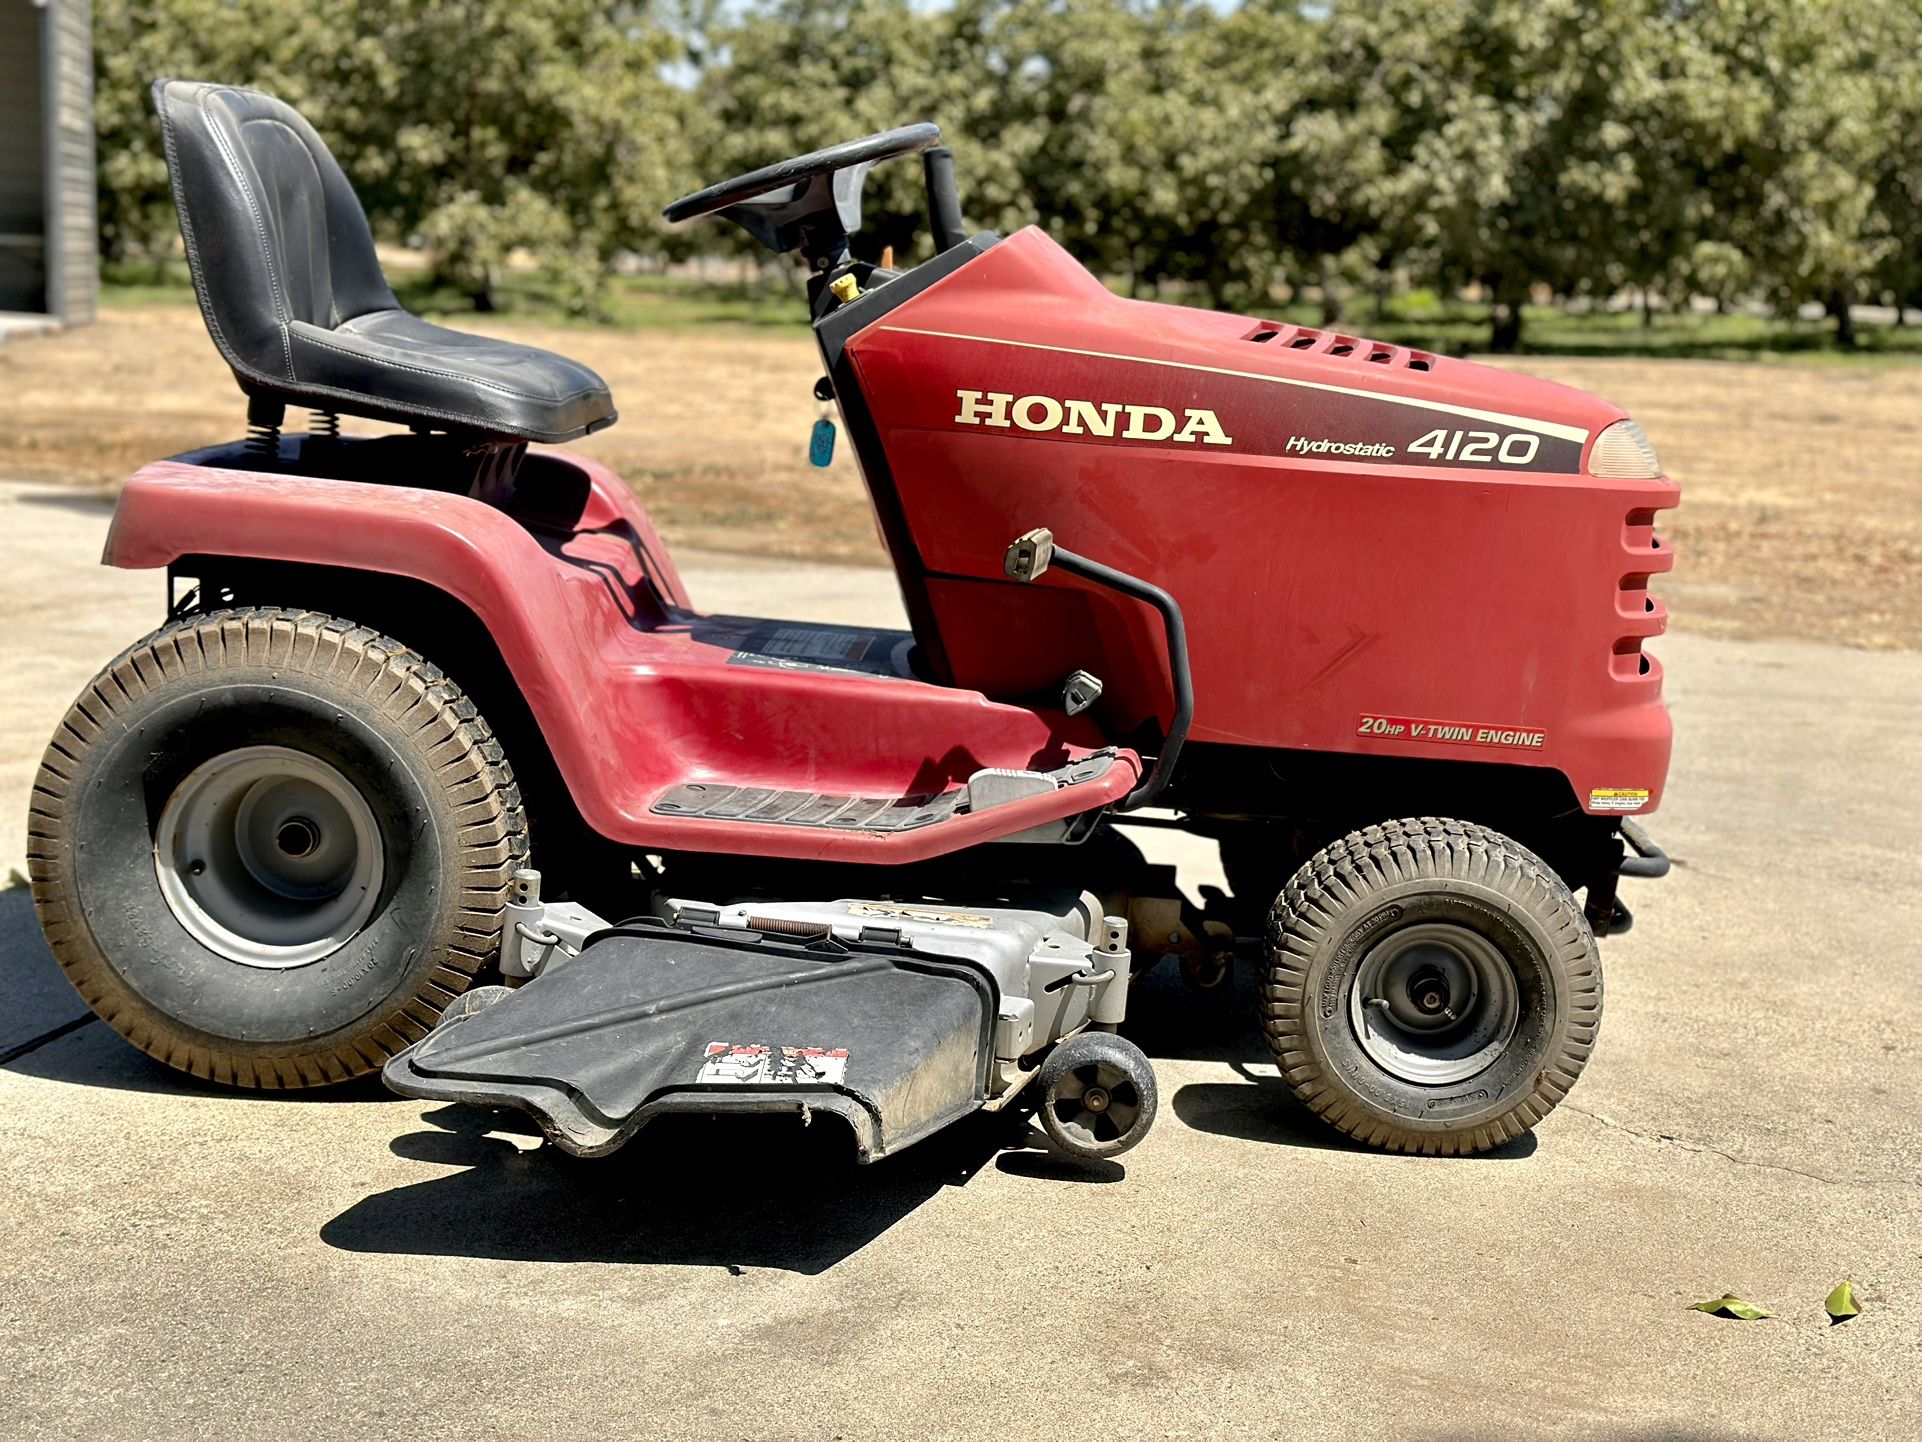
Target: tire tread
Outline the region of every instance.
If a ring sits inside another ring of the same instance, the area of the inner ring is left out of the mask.
[[[36,913],[55,957],[83,1000],[129,1043],[171,1067],[245,1089],[293,1089],[341,1082],[374,1071],[428,1029],[444,1008],[497,956],[513,872],[527,852],[525,820],[511,766],[479,710],[439,668],[375,629],[323,613],[267,606],[237,606],[174,619],[111,661],[74,703],[47,747],[30,797],[28,861]],[[143,697],[177,679],[231,666],[247,665],[320,678],[361,694],[387,721],[417,738],[440,728],[428,751],[449,809],[456,816],[458,894],[433,967],[417,987],[391,999],[387,1010],[305,1052],[228,1051],[206,1045],[203,1035],[171,1032],[158,1014],[133,999],[99,952],[66,873],[72,843],[67,833],[74,782],[91,747],[138,708]]]
[[[1593,934],[1570,892],[1541,860],[1515,840],[1482,825],[1443,818],[1423,817],[1387,821],[1349,833],[1315,853],[1291,878],[1271,910],[1268,923],[1268,962],[1262,990],[1263,1027],[1280,1072],[1296,1098],[1329,1125],[1366,1144],[1390,1151],[1463,1156],[1493,1148],[1532,1129],[1571,1090],[1593,1050],[1602,1010],[1602,973]],[[1380,888],[1416,880],[1463,881],[1488,889],[1547,929],[1568,986],[1567,1020],[1533,1085],[1506,1113],[1458,1132],[1400,1127],[1351,1095],[1339,1078],[1326,1074],[1310,1043],[1304,1010],[1309,962],[1346,911]]]

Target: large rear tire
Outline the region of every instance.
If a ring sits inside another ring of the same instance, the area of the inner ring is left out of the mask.
[[[289,1088],[323,1085],[371,1072],[428,1030],[498,952],[511,876],[527,850],[519,795],[505,757],[475,707],[438,668],[379,632],[319,613],[252,606],[187,617],[159,630],[113,661],[77,699],[47,749],[31,799],[29,857],[37,913],[56,958],[89,1006],[136,1047],[183,1072],[244,1087]]]
[[[1458,1155],[1488,1150],[1531,1130],[1571,1089],[1592,1051],[1602,1012],[1602,975],[1594,937],[1570,891],[1537,857],[1501,833],[1459,821],[1425,818],[1390,822],[1351,833],[1315,854],[1290,880],[1271,912],[1264,1013],[1267,1036],[1284,1078],[1299,1100],[1340,1131],[1385,1150]]]

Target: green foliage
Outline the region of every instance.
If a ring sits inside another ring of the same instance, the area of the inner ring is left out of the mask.
[[[171,253],[173,223],[146,85],[161,73],[261,84],[309,112],[355,179],[384,238],[429,249],[434,293],[491,304],[516,253],[535,256],[562,305],[581,313],[610,309],[606,276],[620,255],[760,254],[742,235],[713,224],[663,232],[656,214],[672,195],[791,154],[914,120],[936,119],[955,152],[967,220],[1002,232],[1035,222],[1124,290],[1269,311],[1284,293],[1330,324],[1355,291],[1383,300],[1416,287],[1475,297],[1491,343],[1512,348],[1528,326],[1573,324],[1541,302],[1642,295],[1646,317],[1692,298],[1826,307],[1848,345],[1850,302],[1922,300],[1922,5],[1913,0],[1261,0],[1227,6],[1192,0],[784,0],[757,5],[721,0],[307,0],[96,0],[103,246],[116,261]],[[896,162],[870,177],[862,249],[911,260],[928,252],[918,166]],[[1802,335],[1753,321],[1751,333]]]
[[[662,196],[689,172],[684,121],[689,97],[662,76],[675,43],[639,9],[580,0],[303,0],[99,0],[95,13],[104,245],[110,258],[169,252],[174,224],[148,86],[158,76],[228,80],[270,90],[309,116],[352,177],[375,225],[390,240],[425,243],[435,258],[437,276],[488,309],[509,254],[530,251],[564,279],[573,307],[587,308],[616,253],[647,243]]]
[[[640,14],[588,0],[402,0],[344,0],[346,44],[329,77],[326,112],[348,140],[351,171],[372,216],[398,234],[419,237],[437,257],[439,274],[486,304],[512,251],[531,250],[564,276],[576,306],[589,304],[600,277],[617,252],[647,234],[665,191],[686,172],[681,123],[686,97],[661,77],[674,43]]]

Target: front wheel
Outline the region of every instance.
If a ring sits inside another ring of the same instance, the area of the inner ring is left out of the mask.
[[[243,1087],[319,1086],[369,1072],[426,1032],[498,951],[511,874],[526,852],[519,794],[504,756],[474,706],[434,665],[373,630],[313,612],[249,607],[188,617],[162,628],[109,665],[75,703],[49,746],[34,787],[29,853],[36,910],[55,956],[87,1004],[134,1045],[177,1069]]]
[[[1395,1151],[1461,1155],[1492,1148],[1533,1128],[1572,1088],[1593,1047],[1602,1011],[1602,977],[1595,939],[1569,889],[1535,855],[1502,834],[1469,823],[1425,818],[1390,822],[1351,833],[1311,857],[1288,883],[1271,912],[1263,1017],[1270,1046],[1293,1093],[1331,1125],[1366,1143]]]

